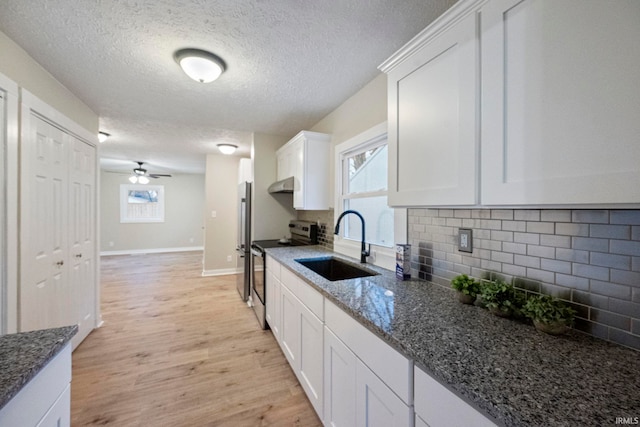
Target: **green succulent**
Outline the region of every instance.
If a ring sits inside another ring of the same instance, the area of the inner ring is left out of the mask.
[[[557,298],[547,295],[538,295],[529,298],[522,308],[524,315],[535,321],[547,324],[558,323],[563,323],[568,326],[572,325],[576,311]]]
[[[480,283],[474,279],[465,274],[462,274],[457,276],[453,279],[451,281],[452,288],[466,295],[468,295],[474,298],[480,293]]]
[[[496,314],[501,314],[506,316],[514,314],[518,316],[524,299],[522,292],[518,291],[510,284],[501,279],[497,278],[492,280],[485,280],[482,282],[480,295],[485,306]]]

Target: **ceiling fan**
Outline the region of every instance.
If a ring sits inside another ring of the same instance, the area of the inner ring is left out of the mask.
[[[143,166],[144,162],[141,162],[137,161],[138,167],[133,169],[134,174],[138,176],[146,176],[150,178],[168,177],[172,177],[172,175],[168,174],[159,174],[147,173],[147,170],[143,168]]]
[[[144,162],[137,161],[138,167],[133,169],[134,174],[128,179],[132,183],[146,184],[149,182],[149,178],[153,178],[155,179],[161,177],[170,177],[173,175],[167,174],[153,174],[147,173],[147,170],[143,166]]]

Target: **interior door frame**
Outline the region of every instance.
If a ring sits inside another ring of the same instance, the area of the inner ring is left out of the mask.
[[[19,96],[17,84],[0,72],[0,91],[2,95],[1,100],[4,110],[0,119],[3,123],[2,132],[0,139],[0,162],[2,169],[0,181],[0,241],[2,245],[0,252],[0,268],[2,272],[0,276],[0,335],[17,332],[18,280],[18,192],[18,102]]]

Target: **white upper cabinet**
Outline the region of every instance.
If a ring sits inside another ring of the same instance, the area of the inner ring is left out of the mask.
[[[329,178],[330,136],[326,134],[306,131],[302,131],[276,152],[277,163],[277,176],[279,180],[294,176],[293,207],[299,210],[327,210],[330,206]]]
[[[477,40],[478,20],[474,11],[466,3],[461,6],[455,6],[432,25],[413,39],[379,68],[388,74],[389,120],[389,206],[402,206],[473,205],[477,203],[478,102],[479,50]]]
[[[640,2],[636,0],[461,0],[380,67],[388,76],[389,110],[389,203],[395,206],[571,206],[639,204],[640,198],[640,172],[640,86],[637,82],[637,71],[640,67]]]
[[[640,90],[638,71],[640,63],[640,2],[633,0],[602,1],[594,0],[491,0],[482,9],[482,203],[489,205],[542,205],[640,203],[640,191]]]

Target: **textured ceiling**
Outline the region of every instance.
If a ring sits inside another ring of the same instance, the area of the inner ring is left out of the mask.
[[[216,153],[215,144],[230,141],[240,146],[239,155],[248,155],[252,131],[289,137],[312,126],[378,75],[377,66],[448,8],[455,0],[353,0],[311,1],[289,0],[61,0],[0,0],[0,29],[100,116],[100,128],[113,136],[101,146],[103,168],[118,169],[131,166],[125,160],[148,161],[151,171],[204,172],[205,153]],[[203,84],[192,81],[178,67],[172,56],[175,51],[186,46],[208,50],[225,59],[227,70],[215,83]]]

